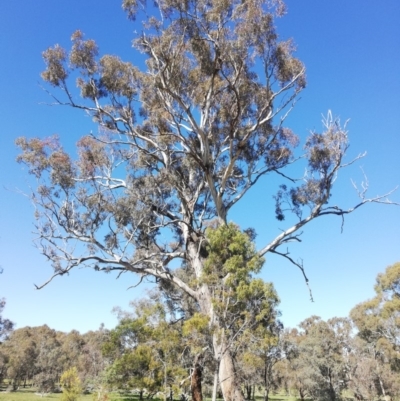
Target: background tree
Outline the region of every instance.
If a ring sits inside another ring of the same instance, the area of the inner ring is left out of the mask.
[[[358,337],[354,339],[354,348],[350,362],[350,368],[348,372],[349,379],[348,384],[348,388],[352,393],[355,399],[360,400],[373,400],[379,397],[382,392],[379,388],[380,386],[378,378],[382,376],[382,371],[379,359],[376,358],[376,353],[373,346],[365,341]]]
[[[310,367],[306,360],[307,356],[301,353],[301,342],[303,338],[297,329],[286,329],[282,335],[282,348],[285,355],[285,358],[277,364],[276,369],[278,372],[280,387],[285,390],[286,394],[299,397],[302,401],[310,396],[310,390],[312,386],[312,382],[310,379]],[[291,390],[296,393],[292,395]]]
[[[283,356],[280,340],[280,333],[283,327],[278,320],[268,326],[261,325],[253,330],[249,330],[247,334],[243,336],[243,344],[236,357],[236,361],[240,379],[244,386],[247,399],[255,399],[255,389],[264,390],[264,400],[268,401],[270,392],[279,388],[279,384],[276,378],[274,366]]]
[[[4,346],[3,342],[1,345],[0,343],[0,385],[4,384],[3,383],[3,381],[7,376],[7,367],[9,360],[9,358]]]
[[[0,373],[2,378],[7,378],[15,390],[19,386],[28,384],[35,386],[40,393],[46,393],[58,388],[58,384],[62,372],[76,366],[79,377],[86,388],[92,390],[99,390],[104,384],[104,372],[109,362],[102,354],[102,348],[108,337],[109,332],[101,327],[97,332],[90,332],[82,335],[74,329],[68,333],[57,332],[46,325],[35,327],[25,327],[14,331],[0,346]]]
[[[161,391],[164,395],[164,399],[172,399],[173,394],[179,392],[179,384],[187,375],[187,368],[181,364],[181,355],[185,353],[185,348],[182,339],[182,333],[179,323],[171,324],[168,319],[164,306],[152,298],[146,298],[133,303],[134,313],[122,313],[120,322],[116,328],[111,331],[109,341],[104,344],[105,355],[112,358],[113,362],[108,371],[108,379],[110,383],[119,387],[126,387],[139,390],[139,399],[143,400],[145,391],[149,397]]]
[[[34,365],[35,367],[35,374],[33,377],[34,382],[38,388],[39,392],[43,393],[47,393],[52,391],[56,388],[62,372],[63,367],[62,362],[63,351],[57,335],[56,331],[45,325],[37,328],[32,328],[32,331],[34,338],[36,352]]]
[[[351,327],[345,319],[334,318],[325,322],[315,315],[300,323],[301,331],[294,330],[287,333],[285,349],[289,378],[289,385],[297,390],[302,400],[309,397],[315,400],[325,400],[334,401],[341,398],[342,390],[346,388],[347,378],[344,354],[349,346],[347,334]]]
[[[4,319],[2,315],[6,303],[3,297],[0,301],[0,384],[2,383],[7,371],[8,357],[7,353],[2,345],[2,344],[8,337],[8,336],[13,329],[14,325],[15,324],[8,319]],[[0,275],[2,270],[0,266]]]
[[[35,363],[37,352],[35,340],[30,327],[25,327],[14,331],[4,345],[4,350],[8,356],[7,372],[7,376],[13,389],[15,391],[21,383],[23,384],[32,379],[35,373]]]
[[[364,375],[355,368],[353,380],[353,388],[361,394],[376,394],[386,396],[393,396],[400,391],[400,382],[399,378],[400,368],[400,262],[388,267],[385,272],[378,275],[375,286],[376,296],[371,299],[357,305],[351,310],[350,315],[358,330],[359,343],[359,352],[364,363],[360,368],[371,378],[375,388],[371,388],[363,384]]]
[[[74,366],[78,368],[80,360],[83,354],[83,348],[85,344],[84,338],[77,330],[72,330],[67,333],[59,333],[58,338],[61,350],[62,358],[60,359],[60,363],[62,372],[65,371]]]
[[[101,400],[101,394],[107,392],[107,386],[105,376],[105,372],[110,362],[108,359],[103,356],[102,350],[104,345],[109,339],[110,331],[101,326],[97,331],[91,331],[82,335],[84,343],[79,360],[78,369],[84,388],[97,392],[99,401]]]
[[[55,103],[86,111],[100,127],[98,131],[79,140],[77,161],[66,153],[56,138],[40,139],[20,138],[17,142],[23,151],[18,160],[27,164],[40,183],[32,198],[36,211],[39,249],[52,261],[55,276],[66,274],[76,266],[87,265],[101,271],[135,272],[142,278],[148,276],[169,282],[190,296],[215,330],[213,349],[215,360],[220,358],[220,384],[226,400],[243,400],[243,394],[237,383],[232,353],[225,346],[230,343],[224,336],[210,286],[202,280],[207,259],[205,230],[210,221],[217,220],[220,225],[227,225],[229,212],[255,184],[264,185],[266,176],[279,175],[284,182],[276,194],[275,214],[282,225],[286,215],[292,212],[295,219],[258,250],[259,257],[271,252],[286,258],[304,271],[302,265],[291,258],[286,247],[289,242],[298,242],[301,229],[315,218],[327,215],[343,216],[369,202],[390,203],[385,197],[367,198],[365,189],[359,192],[360,202],[348,210],[328,203],[339,170],[353,163],[344,161],[348,143],[347,131],[329,114],[324,123],[324,133],[313,132],[305,144],[307,172],[301,181],[291,177],[285,168],[298,160],[293,152],[299,138],[283,124],[296,98],[305,85],[305,68],[293,54],[293,43],[278,40],[273,17],[284,13],[282,0],[216,1],[159,1],[157,10],[134,0],[123,0],[123,7],[131,19],[143,12],[145,22],[133,44],[146,58],[146,71],[141,71],[130,63],[109,55],[98,58],[98,48],[94,40],[85,40],[80,30],[72,34],[72,50],[68,53],[58,45],[43,52],[46,68],[42,75],[43,79],[62,93],[53,97]],[[185,280],[174,272],[174,266],[184,265],[190,273]],[[69,78],[76,73],[81,100],[70,86]]]
[[[5,307],[6,303],[5,299],[1,297],[0,302],[0,341],[4,341],[12,330],[13,330],[14,324],[11,320],[3,318],[3,311]]]
[[[278,323],[274,328],[273,331],[274,336],[270,336],[265,339],[261,345],[260,349],[263,360],[262,379],[262,384],[264,388],[264,400],[267,401],[269,400],[269,396],[271,392],[279,388],[279,382],[276,373],[275,365],[280,361],[283,357],[281,338],[282,325]]]

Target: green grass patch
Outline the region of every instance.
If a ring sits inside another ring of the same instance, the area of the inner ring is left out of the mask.
[[[58,393],[57,394],[53,393],[46,394],[42,397],[37,393],[35,389],[21,389],[14,392],[0,391],[0,401],[26,401],[55,400],[59,400],[62,394]],[[82,395],[79,400],[82,401],[93,401],[93,396],[89,394],[87,395]]]
[[[42,397],[38,394],[36,390],[31,388],[27,388],[25,389],[21,389],[15,392],[0,391],[0,401],[41,401],[39,400],[47,401],[60,400],[61,396],[61,393],[54,393],[46,394]],[[109,394],[109,401],[138,401],[138,396],[125,393],[114,392]],[[298,399],[294,397],[290,397],[280,394],[276,394],[269,397],[271,401],[295,401]],[[93,394],[87,394],[79,396],[79,401],[94,401]],[[263,397],[256,396],[256,401],[260,401],[263,400]],[[157,398],[153,398],[152,401],[164,401],[161,399]],[[208,397],[204,397],[204,401],[208,401],[212,399]],[[219,401],[223,400],[217,399]]]
[[[20,389],[19,391],[13,392],[0,391],[0,401],[41,401],[39,400],[47,401],[60,400],[61,396],[61,393],[52,393],[46,394],[42,397],[35,389]],[[138,401],[138,396],[134,395],[126,394],[126,395],[115,393],[109,393],[109,401]],[[78,400],[81,401],[93,401],[93,394],[86,394],[80,396]],[[162,401],[157,398],[153,398],[152,401]]]

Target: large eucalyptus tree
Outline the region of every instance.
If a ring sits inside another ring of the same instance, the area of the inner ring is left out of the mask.
[[[305,143],[305,156],[309,163],[304,180],[295,181],[284,168],[299,160],[292,154],[299,138],[283,124],[305,82],[305,67],[294,55],[291,41],[280,41],[275,30],[274,17],[285,13],[282,0],[159,0],[154,8],[138,0],[123,0],[123,7],[132,21],[138,16],[145,21],[134,41],[134,47],[146,57],[146,68],[141,70],[130,62],[111,55],[98,56],[98,48],[94,40],[86,40],[79,30],[72,35],[72,48],[69,53],[58,45],[42,53],[47,67],[41,77],[57,90],[52,95],[55,103],[69,106],[88,113],[99,127],[98,131],[83,137],[77,143],[79,157],[75,160],[64,151],[57,138],[41,139],[18,139],[22,152],[18,159],[27,164],[40,183],[32,198],[35,205],[40,249],[53,263],[54,277],[65,274],[77,266],[88,265],[99,271],[130,272],[172,284],[192,298],[214,329],[214,356],[220,363],[220,382],[225,399],[239,401],[244,397],[236,379],[234,362],[223,330],[218,330],[220,318],[214,307],[212,285],[203,280],[207,249],[206,227],[213,221],[225,226],[232,206],[245,200],[246,193],[255,185],[267,185],[268,176],[280,175],[283,184],[276,196],[276,217],[283,222],[285,213],[293,212],[298,221],[279,231],[257,253],[258,258],[270,252],[281,255],[302,269],[302,265],[291,258],[286,250],[287,243],[298,240],[299,230],[315,218],[332,214],[342,216],[369,202],[385,202],[385,196],[369,199],[360,191],[360,202],[349,210],[329,205],[332,186],[340,169],[352,163],[342,161],[348,146],[347,132],[328,114],[323,134],[313,133]],[[78,74],[79,98],[70,82],[73,74]],[[246,264],[246,257],[253,258],[255,253],[251,250],[237,256]],[[179,265],[185,268],[184,274],[174,269]]]

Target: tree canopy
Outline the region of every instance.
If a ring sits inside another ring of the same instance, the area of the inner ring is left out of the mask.
[[[261,267],[261,258],[269,252],[280,255],[301,269],[307,282],[302,264],[291,258],[286,245],[298,241],[303,227],[315,218],[328,215],[343,216],[370,202],[389,203],[385,195],[368,199],[365,186],[359,191],[360,201],[348,210],[329,203],[334,183],[340,170],[352,164],[355,160],[345,160],[348,143],[347,129],[329,112],[324,120],[323,132],[313,132],[305,142],[303,155],[295,153],[300,139],[284,123],[306,81],[304,64],[294,56],[294,47],[292,41],[281,41],[275,29],[274,18],[285,13],[282,0],[186,1],[162,0],[154,7],[135,0],[124,0],[122,5],[131,20],[139,16],[145,20],[133,41],[134,47],[145,58],[146,66],[142,69],[113,55],[101,56],[96,41],[85,38],[81,31],[73,32],[70,52],[57,45],[42,52],[46,67],[41,77],[50,85],[53,102],[86,112],[99,128],[77,141],[77,158],[66,152],[58,138],[20,138],[16,141],[22,152],[17,159],[27,165],[40,184],[32,195],[37,222],[38,246],[54,267],[54,277],[65,274],[76,266],[89,266],[98,271],[136,272],[141,280],[150,276],[161,286],[173,285],[179,295],[191,298],[197,311],[207,317],[213,332],[214,356],[220,367],[220,383],[226,400],[243,400],[241,390],[235,383],[235,371],[230,339],[225,326],[221,305],[232,287],[237,287],[234,294],[243,300],[242,308],[256,292],[260,301],[269,290],[265,284],[251,279]],[[289,219],[286,228],[280,229],[258,251],[253,244],[255,231],[236,229],[227,246],[218,227],[229,226],[229,211],[239,202],[245,202],[245,195],[255,184],[267,187],[270,176],[282,177],[282,185],[271,193],[276,202],[274,213],[281,225],[290,213],[296,221]],[[305,160],[307,168],[301,180],[287,168],[300,160]],[[212,246],[215,232],[222,237],[216,253]],[[80,91],[79,95],[70,83],[74,76]]]
[[[6,303],[6,301],[3,297],[1,300],[0,298],[0,341],[4,340],[13,329],[14,325],[14,323],[10,320],[2,316]]]

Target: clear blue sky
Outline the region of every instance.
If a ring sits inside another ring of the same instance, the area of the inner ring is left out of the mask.
[[[126,290],[137,281],[134,276],[126,274],[117,280],[113,276],[82,269],[74,271],[70,276],[57,279],[40,291],[34,289],[34,283],[41,284],[51,275],[51,267],[32,245],[33,211],[28,201],[19,191],[28,191],[27,171],[15,162],[17,152],[13,141],[19,136],[48,136],[58,132],[64,143],[71,144],[92,128],[89,119],[75,111],[42,105],[50,100],[38,85],[43,67],[41,52],[56,42],[68,47],[71,33],[79,28],[90,38],[96,39],[102,53],[117,54],[133,63],[141,61],[131,48],[132,32],[138,27],[127,21],[118,1],[39,0],[26,2],[4,1],[0,2],[0,121],[0,264],[4,270],[0,278],[0,295],[8,299],[4,315],[16,322],[18,327],[46,324],[55,329],[66,331],[76,329],[82,332],[98,328],[102,321],[111,329],[117,321],[110,311],[115,305],[126,309],[130,300],[141,293],[143,289]],[[297,54],[307,66],[308,85],[289,120],[289,124],[303,140],[311,129],[321,129],[321,114],[330,109],[344,120],[351,118],[349,126],[351,143],[349,158],[367,150],[368,156],[338,179],[333,201],[349,206],[358,201],[349,179],[359,182],[364,178],[358,166],[362,166],[370,181],[370,195],[381,194],[400,184],[400,1],[344,0],[327,1],[315,0],[288,0],[288,14],[276,23],[282,38],[293,37],[298,49]],[[268,256],[262,276],[267,280],[273,281],[281,298],[282,321],[289,327],[314,314],[327,318],[346,315],[355,304],[373,296],[373,286],[376,275],[388,265],[400,260],[400,207],[369,205],[347,218],[341,235],[341,221],[332,217],[316,221],[305,229],[302,243],[292,248],[292,257],[303,259],[316,302],[311,303],[300,272],[284,261]],[[243,227],[254,226],[259,234],[257,241],[260,247],[277,234],[279,226],[271,217],[271,188],[261,186],[250,194],[230,217]],[[400,202],[400,191],[392,199]]]

